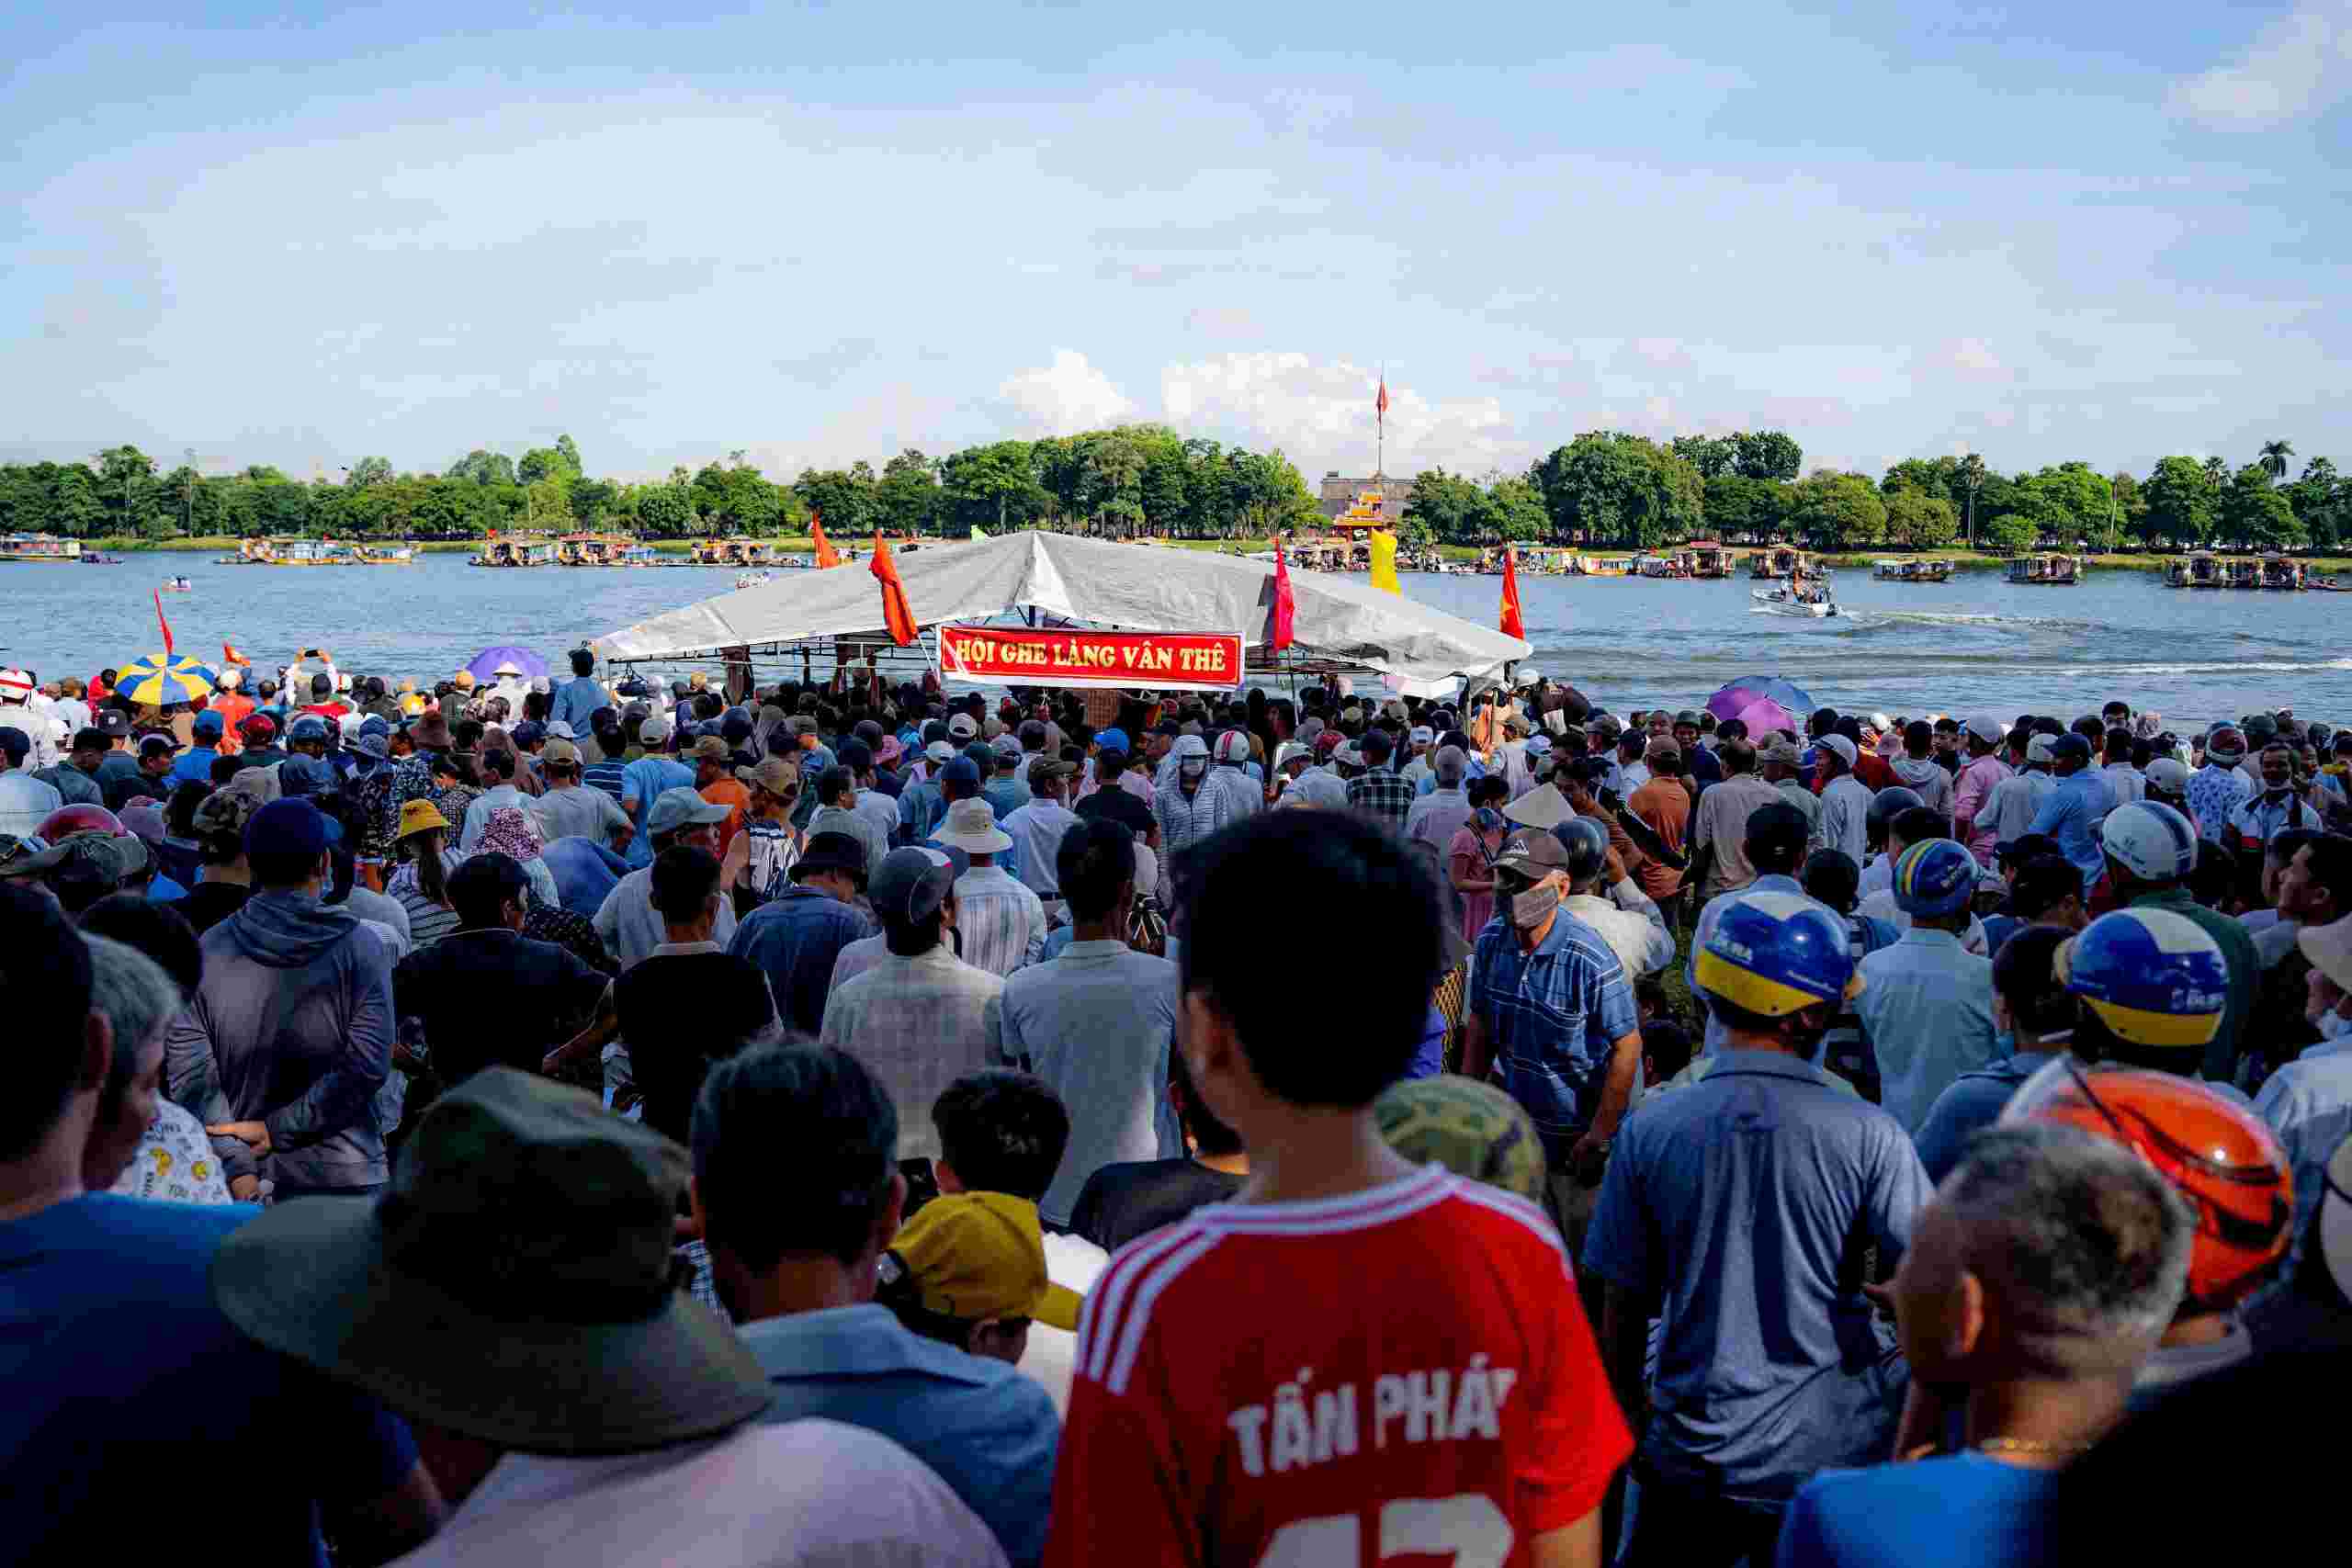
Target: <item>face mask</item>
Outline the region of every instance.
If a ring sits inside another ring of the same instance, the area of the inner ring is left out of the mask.
[[[2324,1040],[2334,1041],[2352,1032],[2352,1019],[2347,1019],[2332,1008],[2318,1020],[2317,1027]]]
[[[1510,900],[1510,918],[1513,926],[1521,931],[1530,930],[1542,923],[1557,907],[1560,901],[1560,891],[1556,884],[1547,881],[1511,897]]]
[[[1189,781],[1196,781],[1204,776],[1207,766],[1206,759],[1190,758],[1180,761],[1180,775]]]

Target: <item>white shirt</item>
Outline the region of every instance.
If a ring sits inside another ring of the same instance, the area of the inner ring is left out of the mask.
[[[1973,820],[1972,837],[1990,830],[1997,843],[2013,840],[2030,832],[2044,801],[2056,788],[2056,780],[2046,771],[2021,771],[1996,783],[1988,792]]]
[[[31,746],[24,765],[26,771],[35,771],[54,765],[62,759],[55,740],[50,715],[46,710],[35,710],[23,704],[0,704],[0,728],[15,728],[26,734]]]
[[[1658,908],[1630,875],[1609,889],[1607,897],[1591,894],[1569,896],[1562,900],[1561,908],[1594,928],[1618,957],[1627,976],[1634,977],[1660,974],[1671,967],[1677,953],[1676,938],[1667,930]]]
[[[1008,814],[1000,824],[1001,829],[1014,840],[1023,883],[1042,897],[1058,897],[1057,852],[1068,831],[1080,822],[1080,817],[1060,803],[1033,796],[1030,802]]]
[[[704,1568],[1002,1568],[1007,1559],[992,1533],[936,1474],[898,1444],[871,1431],[825,1420],[805,1419],[775,1425],[754,1422],[715,1440],[613,1457],[569,1458],[511,1452],[502,1459],[433,1540],[401,1562],[411,1568],[502,1567],[559,1556],[580,1567],[686,1562]]]
[[[1841,851],[1853,858],[1859,867],[1868,857],[1867,818],[1873,797],[1872,792],[1849,773],[1831,781],[1821,793],[1822,810],[1813,836],[1814,847]]]
[[[32,836],[42,821],[63,805],[62,796],[54,786],[21,769],[0,773],[0,833],[10,833],[21,838]],[[28,755],[28,767],[35,765]]]
[[[667,940],[666,924],[652,906],[650,893],[650,866],[631,871],[616,885],[592,919],[594,928],[625,973],[648,957]],[[731,897],[720,897],[712,940],[723,948],[730,942],[737,923]]]
[[[958,877],[955,885],[956,931],[960,938],[960,955],[967,964],[1001,977],[1040,959],[1047,929],[1042,903],[1036,893],[998,865],[976,865]]]
[[[2107,764],[2101,772],[2113,791],[2118,805],[2143,800],[2145,796],[2145,777],[2127,761]]]

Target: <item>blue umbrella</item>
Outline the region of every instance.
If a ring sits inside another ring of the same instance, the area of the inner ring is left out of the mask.
[[[1748,694],[1747,701],[1761,696],[1778,703],[1793,713],[1811,712],[1816,705],[1808,693],[1792,682],[1779,676],[1748,676],[1726,682],[1724,692],[1736,690]],[[1715,707],[1712,699],[1707,705],[1720,717],[1732,716],[1737,709],[1729,714]]]
[[[530,649],[510,645],[501,645],[484,649],[464,667],[480,683],[492,682],[499,665],[511,663],[527,678],[546,677],[549,668],[544,658]]]

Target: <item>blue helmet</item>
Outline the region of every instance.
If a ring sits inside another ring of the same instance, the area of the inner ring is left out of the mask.
[[[2129,1043],[2155,1046],[2202,1047],[2219,1032],[2230,976],[2219,944],[2201,927],[2180,913],[2159,908],[2129,908],[2104,914],[2057,951],[2057,976],[2069,991],[2084,998],[2115,1036]]]
[[[1978,866],[1971,852],[1951,839],[1929,839],[1908,846],[1896,860],[1893,874],[1893,890],[1898,908],[1913,916],[1942,917],[1966,909],[1973,896],[1978,879]]]
[[[1824,906],[1797,893],[1747,891],[1728,899],[1693,960],[1698,988],[1745,1012],[1777,1018],[1822,1003],[1839,1003],[1861,989],[1845,923]]]

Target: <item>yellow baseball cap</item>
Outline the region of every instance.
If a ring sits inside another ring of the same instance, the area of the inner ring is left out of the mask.
[[[904,1224],[879,1265],[886,1285],[904,1279],[925,1311],[968,1322],[1004,1317],[1027,1317],[1054,1328],[1075,1331],[1081,1300],[1075,1292],[1048,1280],[1038,1212],[1034,1202],[996,1192],[964,1192],[934,1199]]]

